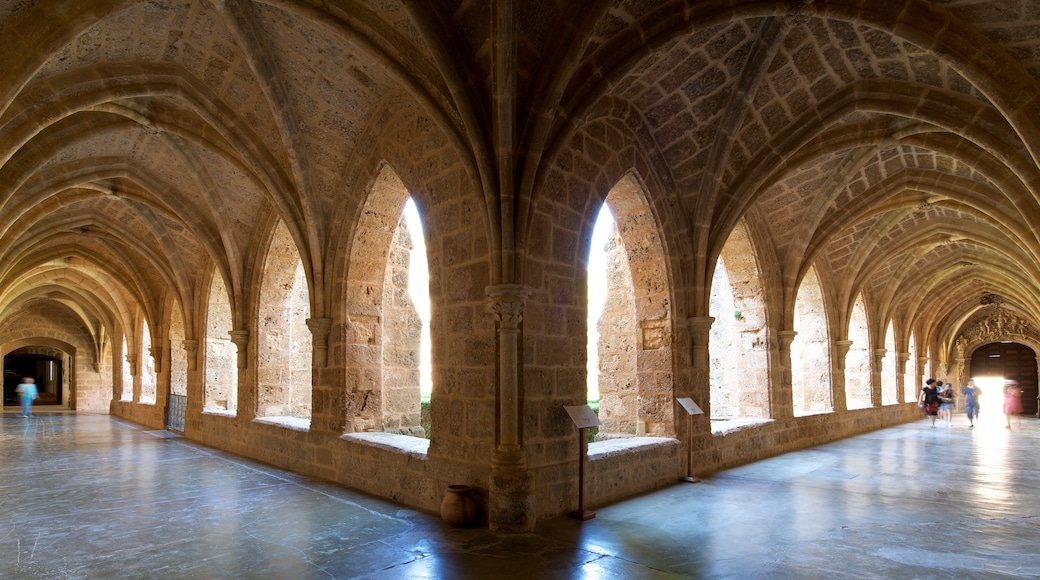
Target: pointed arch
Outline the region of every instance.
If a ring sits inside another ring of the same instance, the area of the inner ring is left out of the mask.
[[[674,433],[673,410],[671,315],[672,303],[660,230],[641,184],[631,172],[617,182],[608,194],[604,203],[615,221],[607,248],[607,291],[602,314],[597,324],[600,336],[598,345],[601,436],[622,435],[669,435]]]
[[[346,423],[348,432],[381,431],[423,437],[427,435],[422,423],[422,400],[420,366],[423,322],[409,293],[409,267],[414,244],[404,214],[410,195],[401,179],[389,165],[384,165],[375,180],[362,210],[352,243],[347,281],[348,350],[346,363],[348,398]]]
[[[894,325],[891,319],[886,326],[886,330],[884,336],[884,345],[885,353],[882,360],[881,375],[881,399],[882,405],[890,405],[898,403],[897,382],[897,374],[902,372],[897,366],[897,358]]]
[[[795,417],[832,411],[830,341],[826,310],[823,293],[815,267],[811,265],[802,280],[795,300],[794,327],[796,335],[791,344],[793,405]]]
[[[871,364],[870,357],[871,349],[865,303],[862,294],[859,294],[854,304],[849,321],[848,339],[852,342],[846,357],[845,373],[846,387],[846,404],[848,410],[867,408],[872,407],[871,386]]]
[[[306,322],[310,315],[310,300],[302,258],[285,223],[279,220],[272,234],[266,255],[259,300],[257,386],[257,418],[277,417],[296,423],[309,424],[312,407],[312,338]]]
[[[224,280],[218,271],[213,270],[206,317],[205,386],[204,411],[232,415],[237,414],[238,379],[237,356],[236,346],[231,342],[232,314],[230,299]]]
[[[140,392],[138,396],[138,402],[144,404],[156,404],[157,381],[155,361],[152,355],[153,341],[150,326],[142,310],[141,314],[140,331],[141,342],[139,350],[139,358]]]
[[[712,281],[709,313],[714,319],[709,340],[711,397],[710,402],[712,423],[738,419],[766,419],[770,417],[768,351],[765,299],[755,251],[744,220],[741,220],[731,233],[718,259]]]
[[[922,384],[921,378],[924,372],[925,368],[918,357],[916,339],[914,334],[911,330],[908,340],[909,366],[912,365],[913,370],[911,374],[904,379],[904,401],[917,401]]]

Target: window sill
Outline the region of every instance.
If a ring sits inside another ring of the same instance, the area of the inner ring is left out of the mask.
[[[363,432],[361,433],[352,433],[341,436],[342,440],[404,454],[423,459],[427,457],[430,443],[427,439],[391,433],[377,432]]]
[[[310,417],[306,418],[285,416],[274,416],[270,417],[259,417],[254,419],[253,422],[287,428],[292,430],[305,432],[309,431],[311,421]]]
[[[588,447],[588,458],[592,460],[609,457],[614,455],[623,454],[627,452],[668,446],[676,443],[677,439],[664,437],[641,437],[633,436],[607,439],[590,443]]]

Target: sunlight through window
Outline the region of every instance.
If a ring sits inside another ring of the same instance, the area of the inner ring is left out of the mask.
[[[422,322],[420,345],[420,392],[423,399],[428,399],[432,392],[432,372],[430,322],[429,276],[425,243],[421,219],[414,201],[409,196],[404,209],[405,220],[413,245],[413,250],[410,254],[408,284],[410,296]]]
[[[588,320],[587,367],[588,401],[599,401],[599,367],[598,346],[599,340],[598,323],[605,305],[607,284],[606,247],[615,224],[613,216],[605,203],[599,213],[593,230],[588,263]]]

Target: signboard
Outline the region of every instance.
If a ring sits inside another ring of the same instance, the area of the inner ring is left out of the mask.
[[[691,398],[687,397],[677,398],[677,400],[680,404],[686,411],[690,415],[696,415],[703,414],[702,410]]]
[[[564,408],[576,426],[580,429],[603,425],[595,413],[588,405],[577,405],[575,406],[565,406]]]

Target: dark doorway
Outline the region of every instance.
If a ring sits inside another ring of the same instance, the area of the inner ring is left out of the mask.
[[[1036,354],[1030,347],[1017,343],[991,343],[978,348],[972,355],[970,371],[972,376],[1002,376],[1007,381],[1016,381],[1023,392],[1021,398],[1023,406],[1023,414],[1037,415],[1038,407],[1038,375]]]
[[[10,354],[4,358],[4,370],[3,397],[4,405],[19,405],[16,389],[23,377],[31,377],[35,379],[39,394],[38,405],[63,405],[63,365],[61,359],[52,356],[36,354]]]

